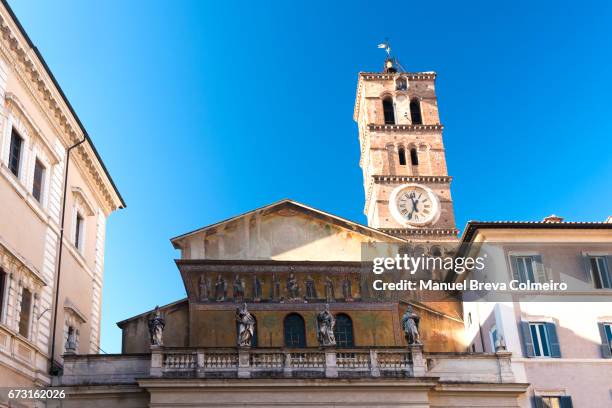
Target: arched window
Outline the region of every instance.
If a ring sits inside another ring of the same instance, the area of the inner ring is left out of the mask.
[[[395,124],[394,112],[393,101],[391,97],[386,97],[383,101],[384,124]]]
[[[406,90],[407,88],[407,82],[405,78],[401,77],[396,81],[396,90]]]
[[[284,320],[284,332],[285,346],[291,348],[305,348],[306,346],[305,326],[304,319],[298,313],[293,313],[286,316]]]
[[[252,315],[254,320],[255,320],[255,324],[254,329],[253,336],[251,340],[251,347],[257,347],[258,345],[257,337],[258,335],[257,327],[258,327],[256,316]],[[239,330],[239,324],[236,320],[236,333],[238,336]]]
[[[418,99],[417,98],[413,98],[410,103],[410,107],[411,119],[413,125],[418,125],[422,124],[422,119],[420,103]]]
[[[400,147],[398,151],[399,159],[399,164],[402,165],[406,165],[406,158],[405,149],[402,147]]]
[[[354,346],[353,327],[351,318],[345,314],[338,314],[336,317],[336,324],[334,330],[334,334],[336,339],[336,343],[338,347],[347,348],[353,348]]]
[[[411,148],[410,153],[411,163],[414,167],[415,166],[419,164],[418,160],[418,156],[417,149],[415,148]]]

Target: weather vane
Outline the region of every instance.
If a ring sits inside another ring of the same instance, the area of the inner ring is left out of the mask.
[[[388,38],[385,38],[385,41],[377,45],[379,49],[384,49],[389,57],[390,57],[391,48],[389,43]]]

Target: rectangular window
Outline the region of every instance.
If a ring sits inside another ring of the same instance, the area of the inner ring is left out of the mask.
[[[545,323],[530,323],[529,326],[530,326],[531,336],[533,343],[533,351],[534,356],[541,357],[551,357],[550,349],[550,345],[548,337]]]
[[[74,244],[77,248],[81,250],[82,249],[83,241],[83,233],[84,219],[81,214],[77,212],[75,223],[75,231]]]
[[[536,408],[573,408],[571,397],[567,396],[536,396],[535,399],[536,404]]]
[[[22,152],[23,138],[13,129],[11,134],[11,138],[9,154],[9,169],[15,176],[19,177],[21,157]]]
[[[612,352],[612,323],[607,323],[603,325],[604,327],[604,331],[606,338],[608,346],[608,347]]]
[[[590,264],[593,276],[594,286],[598,289],[608,288],[608,289],[612,288],[612,278],[610,275],[609,265],[607,265],[607,261],[605,256],[595,256],[590,258]]]
[[[1,268],[0,270],[0,321],[2,321],[3,312],[3,308],[5,299],[6,285],[7,279],[7,275]]]
[[[42,195],[43,187],[45,172],[45,168],[40,160],[36,159],[35,164],[33,181],[32,194],[37,201],[42,202]]]
[[[522,283],[527,283],[527,281],[536,282],[534,272],[534,260],[532,256],[517,256],[516,259],[517,272],[518,276],[518,280]]]
[[[30,320],[31,314],[32,294],[28,289],[24,288],[22,292],[21,302],[21,306],[19,324],[19,333],[23,336],[27,338],[29,335]]]

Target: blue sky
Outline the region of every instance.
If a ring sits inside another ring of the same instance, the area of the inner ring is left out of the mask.
[[[101,348],[108,352],[120,352],[120,333],[115,322],[184,296],[183,286],[173,260],[177,255],[168,238],[286,197],[359,222],[365,222],[357,131],[352,115],[358,72],[380,70],[385,54],[375,46],[389,36],[395,53],[408,71],[437,70],[437,92],[449,168],[458,226],[462,228],[468,220],[538,220],[552,212],[572,220],[600,221],[612,214],[611,83],[611,4],[607,2],[582,3],[578,8],[575,2],[349,2],[93,2],[71,1],[37,2],[12,1],[14,11],[45,58],[92,137],[129,207],[112,215],[108,222]]]

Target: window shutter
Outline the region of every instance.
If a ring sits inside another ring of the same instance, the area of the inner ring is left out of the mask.
[[[530,358],[534,357],[533,342],[531,335],[529,323],[530,322],[522,321],[519,323],[523,341],[523,345],[526,357]]]
[[[561,353],[560,346],[555,325],[554,323],[546,323],[546,329],[550,347],[551,357],[557,358],[561,358]]]
[[[519,276],[518,267],[517,256],[515,256],[511,255],[510,258],[511,270],[512,274],[512,279],[515,280],[520,281]]]
[[[602,357],[605,358],[612,358],[612,352],[610,343],[608,342],[607,335],[605,331],[605,327],[604,323],[598,323],[598,326],[601,339],[602,343],[601,344],[601,349]]]
[[[563,408],[573,408],[572,400],[570,396],[563,396],[561,397],[560,398],[560,407]]]
[[[532,404],[534,408],[546,408],[542,399],[540,396],[534,396],[533,399],[533,404]]]
[[[592,276],[592,269],[590,260],[590,256],[586,255],[582,255],[585,272],[586,277],[585,282],[589,283],[593,281]]]
[[[541,255],[534,255],[533,258],[535,266],[535,269],[534,274],[536,279],[541,283],[545,282],[548,280],[546,274]]]

